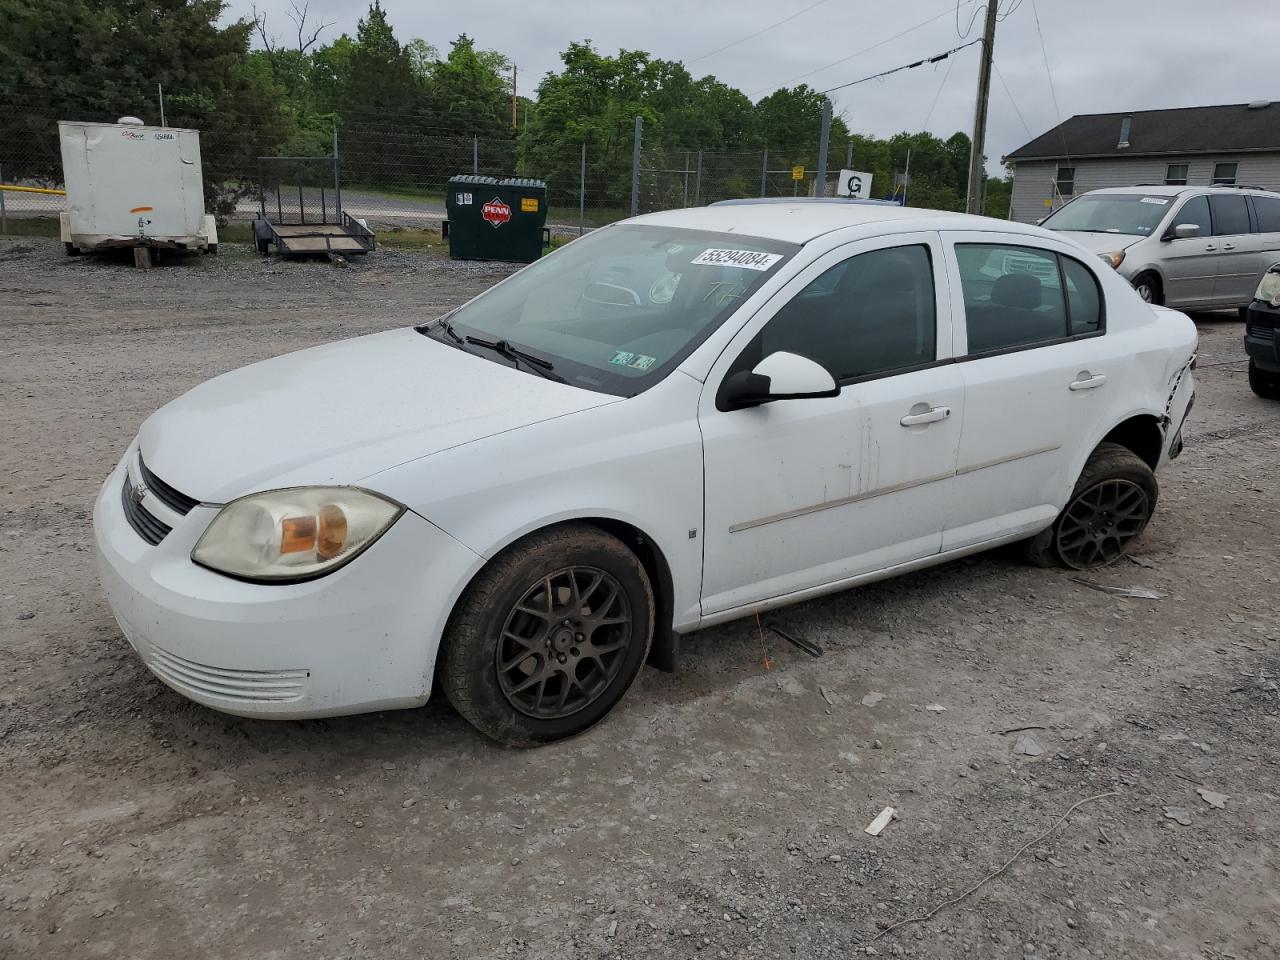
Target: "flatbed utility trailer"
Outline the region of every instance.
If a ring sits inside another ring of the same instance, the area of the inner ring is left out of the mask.
[[[343,210],[337,155],[330,157],[260,157],[259,214],[253,222],[256,244],[260,253],[266,255],[274,243],[277,252],[283,255],[321,254],[332,255],[366,254],[376,248],[376,237],[364,221],[353,217]]]

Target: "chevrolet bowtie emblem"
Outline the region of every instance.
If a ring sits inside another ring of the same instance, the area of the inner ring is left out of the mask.
[[[132,488],[130,492],[130,497],[135,504],[141,504],[148,492],[146,487],[141,483],[137,483]]]

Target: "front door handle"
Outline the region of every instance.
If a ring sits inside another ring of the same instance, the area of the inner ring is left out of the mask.
[[[940,421],[950,417],[951,409],[945,406],[928,407],[920,412],[907,414],[900,420],[901,426],[908,427],[927,424]],[[917,404],[911,409],[926,407],[926,404]]]
[[[1082,371],[1077,374],[1077,378],[1070,383],[1069,388],[1072,391],[1078,391],[1094,389],[1105,384],[1107,379],[1105,375],[1092,375],[1087,371]]]
[[[1217,250],[1216,245],[1210,244],[1205,247],[1205,251],[1212,252]]]

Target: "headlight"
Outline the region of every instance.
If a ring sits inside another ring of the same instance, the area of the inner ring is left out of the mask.
[[[1123,250],[1098,254],[1099,258],[1108,263],[1113,269],[1118,268],[1125,258],[1125,252]]]
[[[1255,300],[1266,302],[1275,307],[1280,307],[1280,271],[1272,270],[1264,275],[1255,293]]]
[[[249,580],[278,582],[303,580],[323,575],[350,561],[386,531],[405,510],[403,506],[371,492],[352,487],[297,487],[249,495],[227,504],[212,521],[191,552],[192,561],[218,572]]]

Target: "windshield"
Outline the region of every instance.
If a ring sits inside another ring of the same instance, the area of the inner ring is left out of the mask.
[[[1041,225],[1052,230],[1110,233],[1144,236],[1150,235],[1160,224],[1173,202],[1173,197],[1136,194],[1094,194],[1079,197],[1044,220]]]
[[[526,268],[446,317],[458,337],[447,337],[439,323],[420,328],[423,332],[495,361],[530,368],[510,356],[462,339],[471,336],[504,345],[550,363],[555,376],[573,385],[624,396],[634,395],[662,378],[800,248],[796,245],[753,237],[638,224],[605,227],[576,240],[550,256]]]

